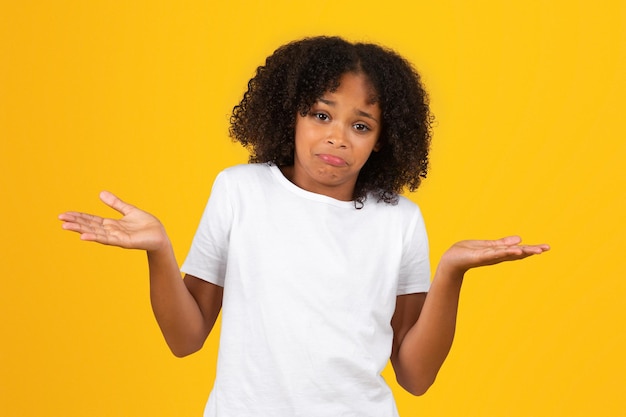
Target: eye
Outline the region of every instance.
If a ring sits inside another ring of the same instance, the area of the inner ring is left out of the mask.
[[[325,121],[329,120],[329,116],[325,113],[321,112],[315,112],[311,115],[316,119],[317,119],[321,121]]]
[[[360,132],[367,132],[371,130],[368,126],[362,123],[357,123],[353,125],[354,129]]]

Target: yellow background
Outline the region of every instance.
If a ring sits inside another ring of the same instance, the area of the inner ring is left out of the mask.
[[[468,275],[461,303],[457,339],[434,387],[423,397],[411,397],[396,386],[390,371],[384,373],[395,391],[402,416],[626,416],[626,334],[625,189],[626,7],[622,1],[359,1],[15,1],[2,0],[0,11],[0,253],[3,275],[0,285],[0,416],[199,416],[212,383],[218,334],[211,335],[203,351],[181,361],[168,352],[149,308],[145,254],[81,242],[76,235],[62,231],[56,214],[73,209],[112,215],[96,198],[106,188],[160,217],[171,235],[180,262],[184,258],[215,174],[224,167],[246,161],[246,153],[227,138],[228,116],[257,65],[280,44],[306,35],[337,34],[352,40],[374,41],[392,47],[412,61],[424,76],[437,118],[429,179],[412,198],[420,204],[427,220],[434,264],[450,243],[463,238],[493,238],[516,233],[529,242],[548,242],[552,252],[526,261],[473,271]]]

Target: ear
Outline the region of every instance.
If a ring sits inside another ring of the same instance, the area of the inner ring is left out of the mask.
[[[373,152],[377,152],[382,148],[382,144],[379,139],[379,141],[377,141],[373,148]]]

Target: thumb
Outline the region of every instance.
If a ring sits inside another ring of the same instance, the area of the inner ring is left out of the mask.
[[[102,191],[99,196],[103,203],[124,215],[128,215],[134,208],[134,206],[124,202],[112,193],[107,191]]]

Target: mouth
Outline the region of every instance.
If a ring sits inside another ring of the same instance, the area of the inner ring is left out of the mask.
[[[337,156],[328,154],[318,154],[317,157],[324,162],[329,165],[339,167],[343,167],[348,165],[346,161],[343,159]]]

